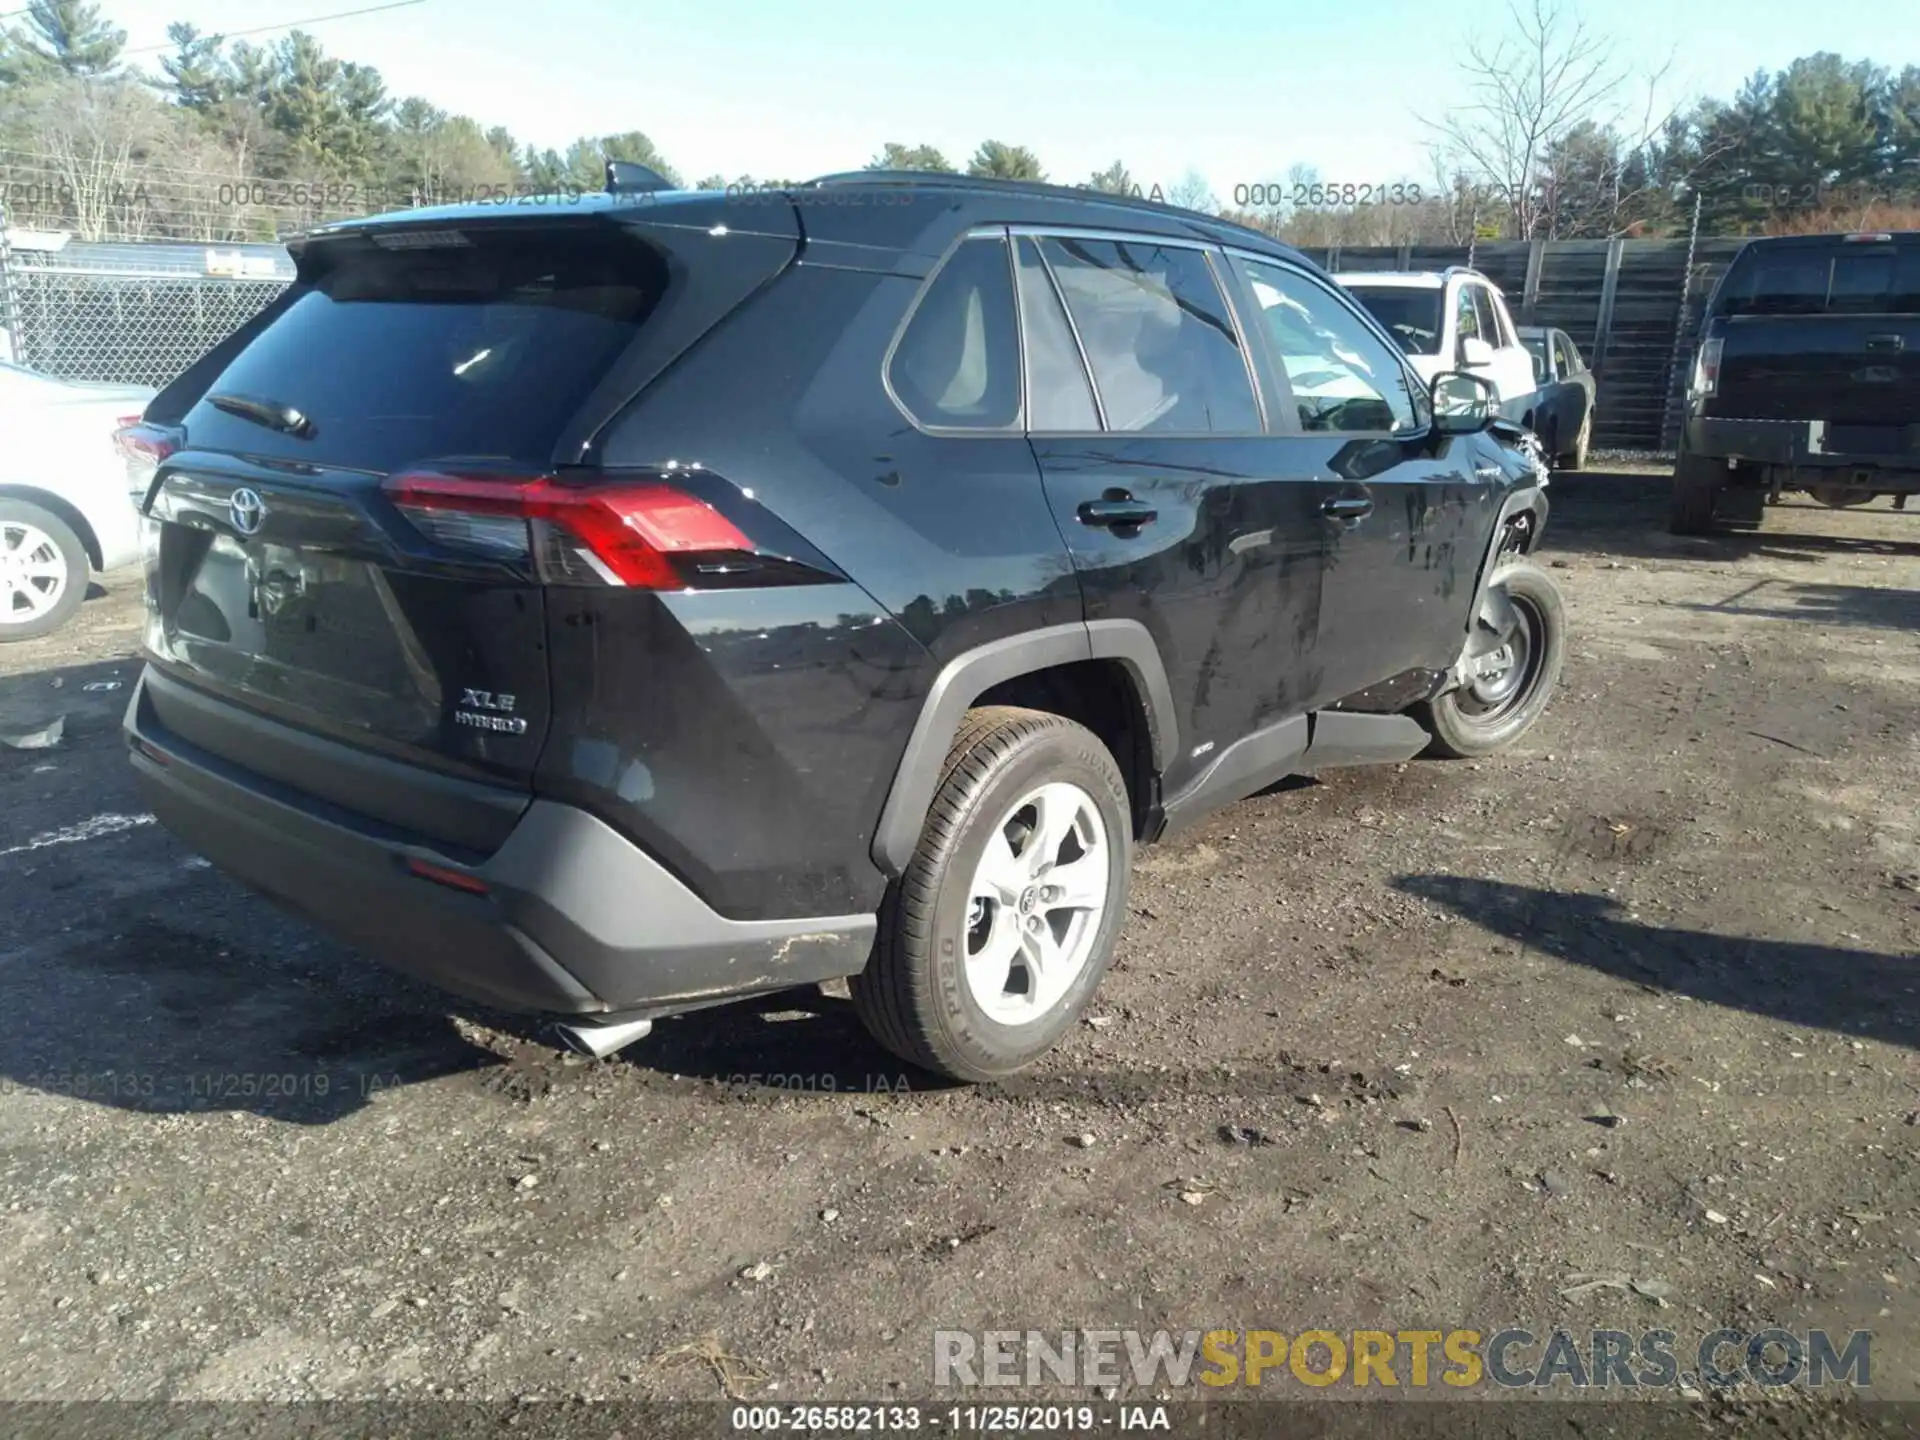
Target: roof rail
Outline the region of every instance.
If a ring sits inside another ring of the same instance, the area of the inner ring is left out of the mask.
[[[1267,244],[1286,244],[1272,236],[1225,218],[1143,196],[1103,191],[1087,186],[1068,186],[1039,181],[973,176],[953,172],[898,169],[876,169],[836,172],[799,183],[803,187],[864,183],[916,187],[984,190],[1081,201],[1091,200],[1199,222],[1226,231],[1255,236]]]

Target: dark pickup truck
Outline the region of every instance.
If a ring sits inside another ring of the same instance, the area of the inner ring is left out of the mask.
[[[1709,300],[1700,348],[1689,385],[1687,415],[1675,471],[1670,524],[1673,534],[1705,534],[1718,524],[1758,525],[1766,504],[1788,488],[1803,491],[1822,504],[1843,509],[1889,494],[1898,509],[1920,488],[1920,232],[1760,238],[1743,247]]]

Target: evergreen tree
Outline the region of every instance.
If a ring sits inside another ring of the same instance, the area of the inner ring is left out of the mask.
[[[606,181],[605,166],[607,160],[622,160],[639,164],[656,171],[676,186],[681,182],[678,174],[662,157],[649,137],[639,130],[599,137],[585,137],[574,142],[563,157],[559,185],[588,193],[604,190]]]
[[[968,164],[966,173],[971,176],[1033,181],[1044,181],[1046,177],[1037,155],[1025,146],[1011,146],[999,141],[989,140],[981,144]]]
[[[222,50],[222,36],[203,34],[191,23],[177,22],[168,26],[167,35],[175,47],[173,54],[162,57],[160,64],[175,102],[185,108],[203,113],[210,112],[233,95],[233,75]]]
[[[7,66],[20,68],[23,78],[42,78],[55,74],[77,79],[94,79],[114,73],[126,40],[126,32],[101,17],[98,5],[87,0],[33,0],[27,9],[24,27],[11,35]]]
[[[954,173],[954,167],[936,147],[925,145],[908,146],[897,142],[885,142],[881,152],[870,161],[865,168],[871,170],[903,170],[945,173]]]

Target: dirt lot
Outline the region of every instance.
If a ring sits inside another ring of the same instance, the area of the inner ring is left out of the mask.
[[[0,754],[0,1398],[667,1397],[884,1398],[928,1393],[935,1328],[1473,1328],[1872,1329],[1874,1393],[1920,1400],[1920,518],[1782,506],[1759,535],[1695,542],[1665,536],[1661,479],[1619,473],[1557,484],[1547,551],[1577,627],[1557,704],[1521,751],[1485,764],[1419,763],[1278,788],[1141,857],[1130,926],[1092,1022],[1022,1083],[962,1090],[907,1072],[864,1039],[844,1000],[807,994],[675,1020],[613,1062],[586,1064],[510,1018],[459,1014],[236,889],[144,817],[116,736],[136,646],[138,595],[125,575],[62,637],[0,651],[0,733],[68,717],[57,749]]]

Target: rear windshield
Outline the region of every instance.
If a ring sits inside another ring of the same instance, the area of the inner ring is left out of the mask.
[[[1714,310],[1721,315],[1920,314],[1920,245],[1861,244],[1836,241],[1831,247],[1750,247],[1735,258]]]
[[[1437,355],[1441,349],[1443,290],[1436,287],[1349,285],[1347,289],[1395,339],[1408,354]]]
[[[202,401],[186,416],[189,445],[384,471],[425,459],[456,457],[546,463],[566,423],[657,308],[666,284],[665,264],[641,238],[608,226],[517,226],[436,232],[417,248],[383,248],[360,237],[316,242],[308,251],[291,306],[228,365],[206,392],[243,395],[291,406],[312,419],[316,433],[303,440],[225,413]]]

